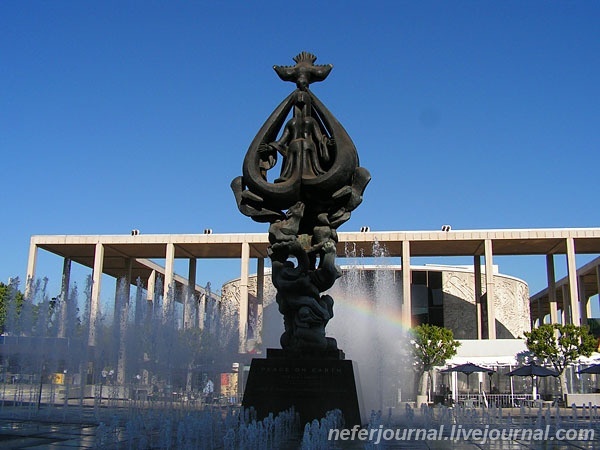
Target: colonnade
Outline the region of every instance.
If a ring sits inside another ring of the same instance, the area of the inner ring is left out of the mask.
[[[146,300],[151,303],[155,297],[158,276],[163,276],[163,313],[167,314],[173,306],[175,284],[174,264],[175,260],[175,243],[165,243],[165,262],[164,269],[146,260],[149,272],[146,282]],[[248,334],[249,288],[249,278],[251,270],[250,246],[249,242],[241,242],[240,247],[239,322],[240,352],[244,353]],[[478,338],[494,339],[496,335],[494,301],[482,302],[481,255],[474,255],[474,262],[476,286],[477,328]],[[184,298],[182,325],[186,328],[202,326],[203,320],[202,316],[204,309],[202,295],[198,296],[188,287],[196,285],[197,258],[189,257],[187,278],[180,281],[188,289]],[[92,273],[92,281],[88,346],[96,346],[96,325],[100,309],[100,300],[105,249],[104,243],[95,243]],[[488,299],[493,298],[494,281],[493,270],[492,241],[488,239],[484,242],[485,274],[485,290]],[[130,278],[133,258],[125,258],[125,266],[116,283],[117,288],[127,289],[114,297],[128,303],[130,286],[136,282]],[[410,322],[411,312],[411,271],[402,271],[403,301],[401,310],[406,322]],[[256,261],[258,313],[258,320],[262,323],[262,307],[263,301],[265,264],[264,257],[258,257]],[[71,276],[71,258],[64,257],[60,299],[68,298],[69,283]],[[28,280],[34,280],[38,245],[32,244],[28,266]],[[410,267],[411,262],[410,241],[402,241],[401,259],[402,267]],[[115,299],[114,312],[115,319],[126,320],[123,314],[128,308],[129,304],[121,304]],[[64,336],[64,320],[61,320],[59,336]],[[140,304],[135,304],[136,312],[141,311]],[[195,316],[197,321],[191,320]]]
[[[532,326],[538,326],[544,323],[556,323],[582,325],[587,325],[592,315],[592,306],[591,297],[600,293],[600,258],[596,258],[578,269],[575,268],[575,262],[567,263],[568,275],[560,280],[555,279],[555,261],[553,255],[546,255],[546,260],[548,287],[531,297],[531,318]]]
[[[515,230],[423,232],[384,232],[339,233],[338,256],[344,256],[343,247],[349,243],[360,244],[364,248],[376,240],[386,247],[390,258],[400,257],[402,267],[410,267],[412,256],[473,256],[475,304],[477,313],[477,339],[496,339],[496,319],[494,285],[494,253],[497,248],[501,255],[545,254],[548,284],[547,297],[540,296],[538,300],[539,308],[532,299],[532,322],[544,321],[544,311],[548,311],[549,321],[578,324],[585,322],[589,316],[589,303],[586,299],[600,290],[600,269],[596,266],[596,288],[585,290],[589,284],[580,282],[577,273],[575,255],[576,238],[580,239],[588,254],[590,249],[600,253],[600,229],[566,229],[562,230]],[[199,303],[196,281],[197,259],[205,256],[240,258],[239,322],[240,352],[244,352],[248,334],[249,288],[250,262],[255,259],[258,284],[257,291],[260,322],[262,314],[266,249],[268,245],[267,235],[250,234],[220,235],[199,236],[191,235],[101,236],[72,237],[34,236],[31,241],[27,273],[28,282],[34,280],[38,246],[64,256],[61,298],[67,298],[72,260],[78,257],[69,254],[78,244],[94,251],[86,257],[93,260],[89,344],[93,346],[97,345],[95,322],[100,311],[100,294],[107,247],[113,259],[117,257],[126,262],[119,267],[119,273],[111,267],[112,275],[123,279],[125,287],[135,283],[131,274],[133,264],[137,271],[144,270],[144,280],[149,302],[154,298],[158,275],[163,277],[163,309],[165,313],[171,309],[174,298],[173,292],[177,284],[187,288],[189,294],[184,296],[182,327],[200,327],[203,308]],[[403,291],[402,313],[405,323],[410,323],[412,307],[411,290],[411,271],[402,271]],[[568,275],[565,282],[559,283],[555,280],[554,258],[558,254],[565,254]],[[174,274],[175,259],[183,256],[189,261],[187,279]],[[164,258],[164,268],[149,260],[137,258],[138,254],[146,254],[150,244],[153,250],[152,258]],[[115,317],[119,317],[125,305],[115,305]],[[562,308],[557,304],[557,287],[561,288]],[[227,245],[227,256],[220,246]],[[563,317],[559,319],[559,310]]]

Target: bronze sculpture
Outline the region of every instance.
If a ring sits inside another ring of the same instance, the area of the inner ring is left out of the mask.
[[[332,70],[333,65],[315,65],[316,56],[302,51],[294,58],[295,66],[273,66],[281,80],[295,82],[297,87],[273,112],[261,128],[248,149],[243,164],[243,175],[234,179],[231,184],[239,210],[257,222],[269,222],[269,255],[272,262],[272,279],[277,291],[277,302],[284,319],[285,332],[281,337],[282,348],[287,351],[303,353],[337,350],[336,339],[325,337],[325,326],[333,315],[333,298],[320,294],[332,286],[341,273],[335,262],[338,227],[349,219],[351,212],[361,203],[364,190],[370,179],[370,172],[360,166],[355,146],[341,124],[309,89],[311,83],[324,80]],[[280,172],[275,176],[271,175],[279,156],[282,158]],[[291,259],[296,258],[296,267]]]

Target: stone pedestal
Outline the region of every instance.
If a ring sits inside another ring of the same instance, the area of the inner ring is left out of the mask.
[[[355,380],[355,370],[351,360],[345,360],[342,352],[338,350],[325,354],[296,354],[277,349],[267,349],[267,359],[252,359],[244,394],[243,407],[255,407],[259,421],[271,412],[275,415],[294,406],[303,424],[324,417],[327,411],[340,408],[344,416],[345,426],[361,425],[359,406],[359,397]]]

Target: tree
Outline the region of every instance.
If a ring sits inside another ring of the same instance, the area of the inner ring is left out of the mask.
[[[597,339],[590,333],[588,326],[578,326],[570,324],[565,325],[559,324],[544,324],[529,332],[525,332],[526,342],[527,348],[541,361],[550,363],[559,374],[561,382],[561,387],[563,395],[568,393],[567,381],[565,371],[567,367],[575,362],[582,356],[589,357],[598,347]]]
[[[14,309],[13,314],[18,314],[20,311],[24,296],[17,288],[18,284],[18,279],[16,279],[15,283],[7,284],[0,282],[0,334],[4,333],[6,324],[7,317],[11,311],[10,311],[12,307]]]
[[[419,396],[427,396],[427,391],[428,383],[432,369],[436,366],[442,366],[449,359],[457,353],[457,349],[461,342],[454,340],[452,331],[446,328],[428,324],[423,324],[416,327],[410,331],[412,352],[419,375]]]

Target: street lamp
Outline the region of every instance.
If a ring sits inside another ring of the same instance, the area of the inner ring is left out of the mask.
[[[103,385],[105,384],[107,376],[108,376],[108,371],[107,371],[103,369],[101,372],[101,382],[99,398],[99,405],[101,405],[102,401],[103,389]]]
[[[41,405],[42,392],[43,386],[43,380],[45,368],[45,362],[42,362],[42,365],[40,375],[40,382],[39,389],[37,406],[37,410],[39,410]]]

